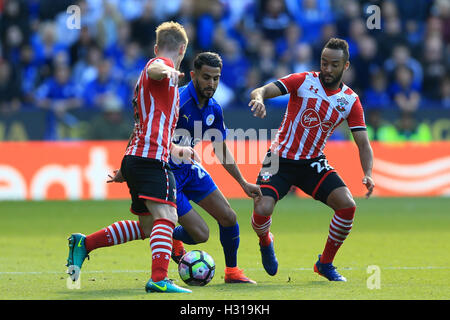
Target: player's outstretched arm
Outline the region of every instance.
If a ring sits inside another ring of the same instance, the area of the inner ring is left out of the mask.
[[[173,85],[177,85],[180,78],[184,77],[184,73],[181,72],[161,62],[156,61],[152,63],[151,63],[147,69],[147,73],[150,78],[154,80],[158,80],[159,81],[168,77]]]
[[[217,157],[225,169],[240,185],[248,197],[255,198],[263,195],[262,194],[259,186],[255,184],[248,183],[242,175],[238,167],[232,154],[229,150],[225,141],[215,142],[213,144],[215,153]]]
[[[266,109],[264,104],[264,100],[276,97],[282,95],[282,93],[278,87],[274,83],[270,83],[266,85],[255,89],[251,92],[250,97],[250,101],[248,105],[253,113],[255,117],[265,118],[266,114]]]
[[[356,131],[352,132],[353,137],[358,147],[360,160],[364,175],[362,182],[366,187],[368,191],[366,194],[366,198],[369,198],[373,191],[375,184],[372,177],[373,157],[373,152],[369,140],[367,132],[368,131],[362,130],[360,131]]]

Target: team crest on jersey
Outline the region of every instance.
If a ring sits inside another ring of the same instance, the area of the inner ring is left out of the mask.
[[[211,114],[207,116],[206,120],[206,124],[209,126],[211,126],[213,123],[215,119],[215,118],[214,114]]]
[[[272,174],[268,172],[265,172],[261,174],[261,181],[265,183],[269,182],[271,177],[272,177]]]
[[[345,111],[345,106],[346,106],[350,103],[343,97],[341,97],[337,99],[337,101],[339,104],[336,108],[338,111],[343,112]]]

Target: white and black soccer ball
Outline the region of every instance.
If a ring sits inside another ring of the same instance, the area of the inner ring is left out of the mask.
[[[209,254],[204,251],[198,250],[192,250],[194,251],[187,252],[181,259],[178,266],[178,271],[181,279],[187,284],[193,286],[203,286],[207,284],[211,281],[214,276],[215,272],[215,263],[213,259]]]

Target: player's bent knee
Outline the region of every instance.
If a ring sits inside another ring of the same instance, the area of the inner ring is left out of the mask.
[[[352,196],[351,195],[347,195],[349,196],[343,198],[340,202],[339,204],[339,208],[337,209],[344,209],[351,208],[355,207],[356,209],[356,204]]]
[[[194,241],[197,243],[202,243],[206,242],[209,238],[209,229],[207,225],[203,220],[202,222],[204,223],[198,223],[194,233],[195,233],[193,237]]]
[[[331,192],[327,199],[327,205],[333,209],[334,210],[339,210],[354,207],[356,207],[356,204],[354,200],[350,191],[345,187],[341,187],[343,188],[338,188]]]
[[[268,216],[272,215],[274,208],[275,204],[275,200],[272,198],[263,196],[262,198],[257,201],[254,202],[254,212],[260,215],[264,216]]]
[[[183,220],[182,225],[186,225],[187,230],[193,241],[197,244],[206,242],[209,238],[209,229],[208,225],[204,222],[204,220],[200,218],[196,212],[195,211],[188,215],[187,214],[188,221],[186,221],[183,217]]]
[[[347,204],[348,205],[347,208],[349,208],[354,207],[356,210],[356,203],[353,199],[352,197]]]
[[[203,243],[207,242],[209,238],[209,230],[208,228],[205,230],[199,230],[193,237],[193,238],[196,243],[196,244]]]
[[[237,218],[236,214],[232,208],[228,206],[227,207],[224,211],[224,214],[223,214],[219,217],[217,219],[218,222],[221,226],[226,227],[234,226],[237,222]]]
[[[356,209],[356,204],[354,200],[351,198],[349,199],[343,199],[340,201],[333,204],[333,206],[331,206],[334,210],[338,210],[350,208],[355,207]]]

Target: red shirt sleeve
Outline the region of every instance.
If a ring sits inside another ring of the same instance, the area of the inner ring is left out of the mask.
[[[151,87],[158,88],[157,90],[165,90],[160,92],[165,92],[168,90],[166,90],[170,85],[170,81],[168,78],[164,78],[160,80],[156,80],[149,78],[151,77],[146,77],[146,79]],[[167,58],[163,57],[157,57],[150,60],[150,61],[147,66],[147,68],[153,63],[155,62],[162,63],[168,66],[173,68],[174,66],[171,60]]]
[[[362,130],[366,129],[365,119],[364,117],[364,113],[359,97],[357,97],[347,118],[348,125],[351,130]]]
[[[278,80],[282,85],[285,88],[286,92],[283,92],[284,94],[289,93],[295,92],[302,84],[304,82],[307,72],[302,72],[304,73],[294,73],[286,76]]]

